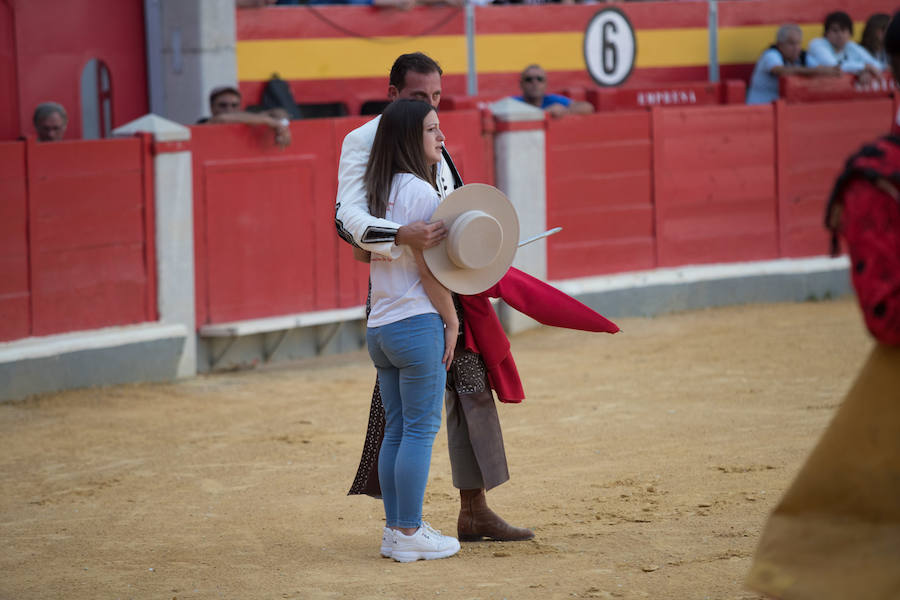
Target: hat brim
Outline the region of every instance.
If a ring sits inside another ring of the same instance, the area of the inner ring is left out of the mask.
[[[437,280],[450,290],[459,294],[471,295],[480,293],[497,283],[511,266],[517,250],[519,237],[519,223],[515,209],[507,197],[498,189],[489,185],[476,183],[463,186],[455,190],[440,204],[431,217],[431,221],[443,221],[448,230],[460,215],[471,210],[480,210],[494,217],[500,224],[503,238],[497,255],[492,262],[484,267],[476,269],[459,268],[448,256],[446,239],[436,246],[425,250],[423,254],[427,265]]]

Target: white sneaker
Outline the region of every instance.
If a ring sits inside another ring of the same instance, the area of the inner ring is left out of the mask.
[[[429,560],[449,557],[457,553],[460,549],[460,545],[457,539],[452,537],[441,535],[440,531],[434,530],[427,522],[423,522],[417,531],[411,535],[406,535],[399,531],[394,531],[392,558],[399,562],[411,562],[421,559]]]
[[[380,551],[381,556],[385,558],[391,558],[393,547],[393,537],[394,531],[388,527],[384,527],[381,544]]]

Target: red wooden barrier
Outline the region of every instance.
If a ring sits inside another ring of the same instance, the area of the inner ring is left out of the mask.
[[[613,113],[547,120],[547,227],[562,226],[563,232],[548,239],[548,276],[551,280],[590,276],[599,274],[653,268],[655,263],[650,116],[647,111]]]
[[[711,83],[700,81],[638,86],[624,86],[612,88],[589,89],[586,93],[586,100],[594,105],[596,111],[605,111],[658,106],[693,105],[714,105],[732,103],[743,103],[745,99],[745,84],[738,80],[730,80],[720,83]]]
[[[776,218],[775,155],[774,113],[771,106],[724,106],[720,107],[653,109],[654,161],[654,194],[656,202],[656,229],[659,266],[771,259],[778,256]]]
[[[872,80],[865,84],[860,84],[854,75],[845,74],[838,77],[805,77],[791,76],[783,77],[779,80],[780,97],[787,102],[801,102],[805,103],[827,101],[856,100],[891,97],[896,90],[897,86],[892,77],[886,74],[883,78]]]
[[[336,307],[336,245],[330,220],[320,210],[335,194],[334,169],[337,159],[331,119],[297,122],[292,125],[293,144],[283,150],[276,146],[271,131],[266,127],[226,126],[192,126],[194,184],[197,324],[255,318]]]
[[[350,247],[337,237],[333,223],[339,154],[343,138],[350,130],[366,122],[367,118],[352,117],[292,122],[292,144],[283,150],[275,146],[269,129],[240,126],[197,126],[192,128],[194,174],[197,325],[354,306],[365,303],[368,266],[353,260]],[[466,181],[493,182],[492,157],[482,133],[481,113],[475,110],[441,114],[441,126],[447,137],[447,146]]]
[[[486,108],[490,104],[507,96],[498,94],[472,96],[458,94],[460,95],[448,95],[442,96],[440,106],[440,111],[475,110],[480,110]]]
[[[26,174],[25,169],[25,144],[21,142],[0,143],[0,341],[4,341],[27,337],[31,329],[28,260]]]
[[[830,191],[848,156],[859,148],[862,143],[888,132],[894,112],[891,99],[874,99],[849,102],[802,104],[792,104],[781,101],[776,102],[779,238],[781,256],[794,257],[826,254],[828,250],[828,236],[823,226],[824,208]]]
[[[149,219],[153,208],[149,154],[146,140],[136,139],[46,143],[27,142],[28,215],[32,320],[31,335],[41,335],[157,320],[154,279],[155,263]]]

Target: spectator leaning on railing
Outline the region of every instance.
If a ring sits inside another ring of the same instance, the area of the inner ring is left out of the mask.
[[[525,68],[521,74],[520,85],[522,92],[522,96],[513,96],[513,98],[541,109],[554,117],[558,117],[568,114],[589,114],[594,112],[594,106],[587,102],[574,100],[562,95],[546,93],[547,83],[547,75],[544,69],[538,65],[534,64]]]
[[[842,71],[856,74],[862,83],[866,83],[873,77],[881,77],[883,69],[877,60],[864,48],[852,40],[853,24],[848,14],[837,10],[827,15],[824,24],[824,37],[814,39],[810,41],[807,53],[807,59],[809,66],[839,66]]]
[[[747,104],[760,104],[772,102],[779,97],[779,77],[789,75],[818,76],[836,76],[840,74],[839,66],[821,66],[811,67],[807,65],[807,53],[802,50],[802,30],[796,24],[784,24],[777,30],[775,43],[763,52],[755,66],[747,94]]]
[[[889,66],[888,58],[884,46],[884,39],[886,30],[890,21],[890,15],[883,13],[876,13],[869,17],[864,28],[860,43],[879,64],[882,71],[888,70]]]
[[[212,116],[199,119],[197,124],[216,124],[239,123],[250,125],[264,125],[273,129],[275,142],[280,146],[285,147],[291,144],[290,122],[283,110],[277,113],[273,110],[257,113],[248,112],[241,109],[241,94],[234,86],[221,86],[212,90],[209,97],[210,109]]]

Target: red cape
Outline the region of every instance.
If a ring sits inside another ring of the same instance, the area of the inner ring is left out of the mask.
[[[618,326],[582,303],[546,283],[515,268],[510,268],[506,274],[497,284],[477,295],[459,296],[463,312],[464,330],[467,349],[480,354],[485,362],[490,384],[501,402],[519,403],[526,397],[510,349],[510,344],[489,299],[500,298],[515,309],[545,325],[596,332],[615,333],[619,331]]]

